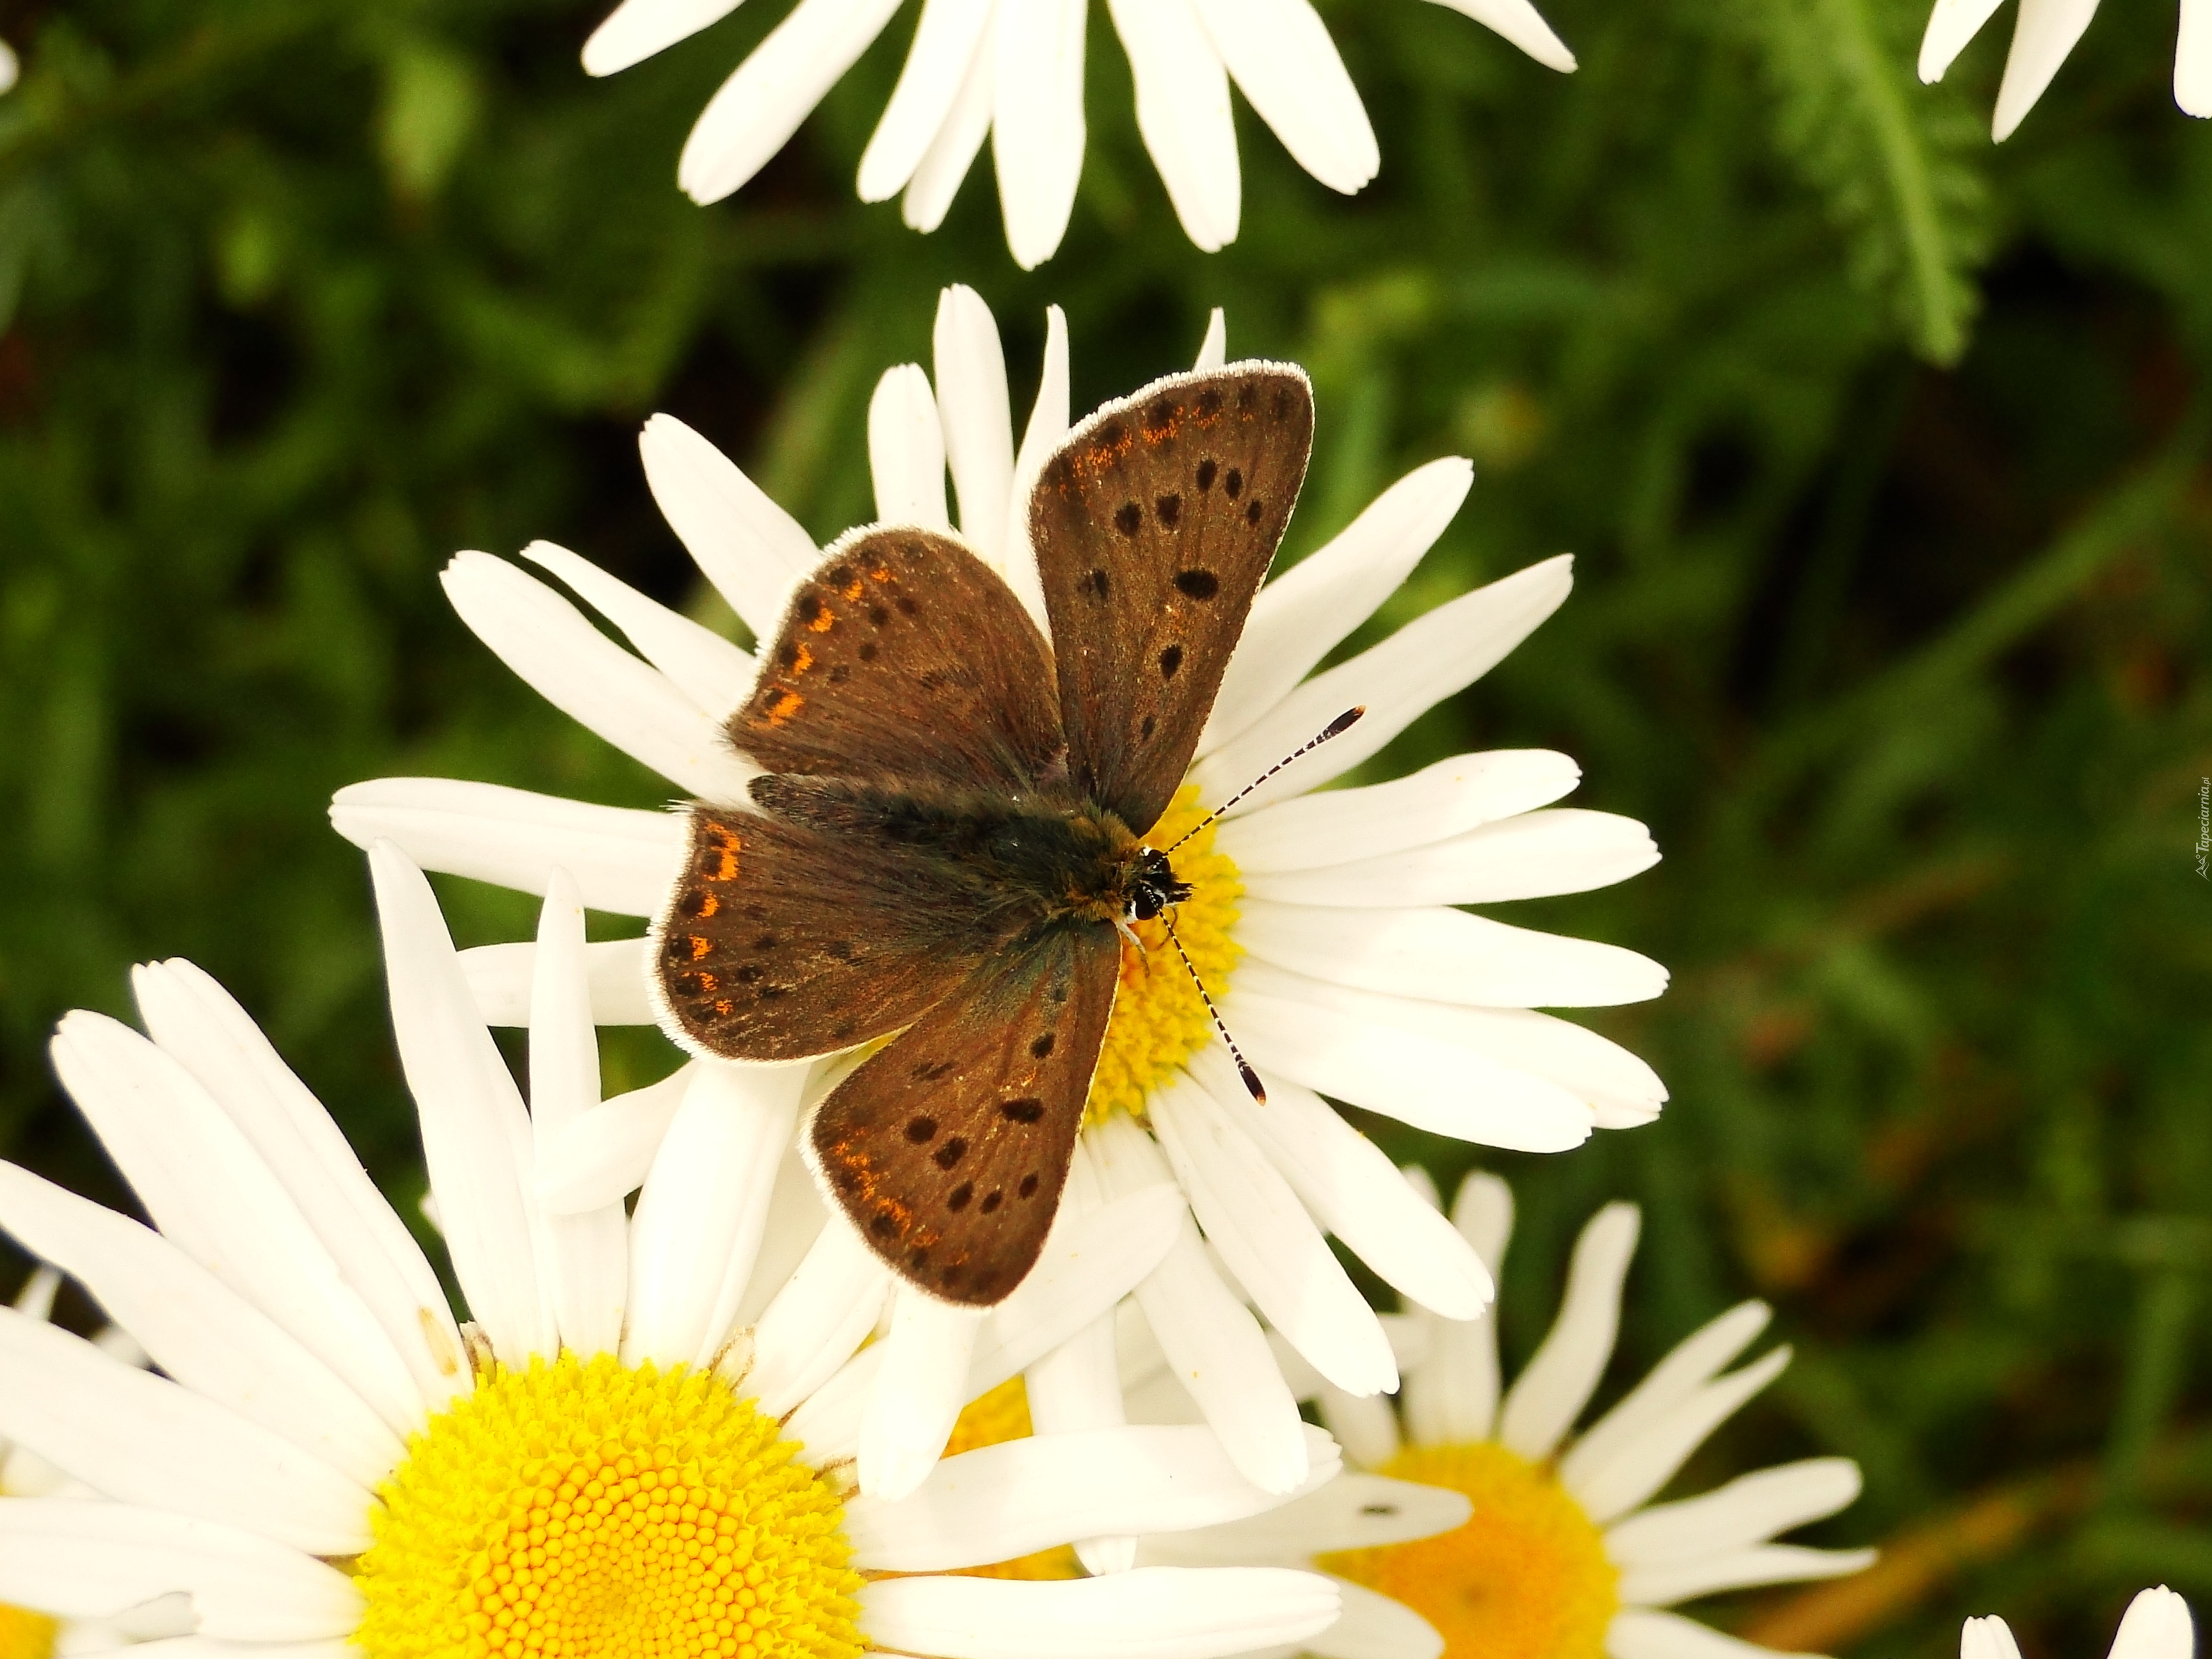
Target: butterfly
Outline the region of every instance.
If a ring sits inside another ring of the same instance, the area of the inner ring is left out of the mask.
[[[1002,577],[952,536],[922,528],[871,526],[840,538],[793,594],[748,700],[725,726],[731,744],[764,770],[749,785],[754,811],[691,806],[687,860],[654,932],[654,979],[670,1034],[694,1052],[751,1062],[825,1056],[887,1036],[815,1109],[802,1144],[817,1179],[879,1257],[907,1281],[951,1303],[988,1307],[1010,1294],[1036,1261],[1060,1199],[1116,991],[1122,930],[1189,896],[1166,851],[1145,842],[1182,781],[1247,616],[1303,485],[1314,425],[1310,384],[1296,367],[1250,362],[1163,378],[1075,428],[1041,470],[1028,509],[1051,642]]]

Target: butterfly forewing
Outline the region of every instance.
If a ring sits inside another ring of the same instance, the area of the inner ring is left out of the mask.
[[[1304,479],[1314,424],[1310,389],[1303,372],[1285,365],[1250,363],[1166,379],[1091,416],[1045,465],[1032,497],[1030,526],[1054,641],[1060,711],[1073,781],[1141,836],[1155,823],[1182,779],[1257,588],[1275,551]]]
[[[817,1109],[808,1134],[812,1159],[825,1184],[870,1245],[910,1282],[952,1302],[988,1306],[1011,1292],[1035,1263],[1058,1206],[1116,987],[1120,939],[1109,923],[1069,923],[1050,927],[995,957],[843,1082]]]
[[[689,1046],[733,1060],[786,1060],[835,1052],[907,1025],[956,988],[997,943],[974,919],[972,895],[958,880],[959,872],[907,847],[862,844],[765,814],[694,807],[686,865],[657,930],[657,978],[667,1012]]]
[[[727,723],[731,743],[769,772],[856,777],[927,778],[970,787],[1028,788],[1063,749],[1048,651],[1034,623],[1001,578],[957,541],[924,529],[871,529],[836,545],[795,593],[748,702]]]

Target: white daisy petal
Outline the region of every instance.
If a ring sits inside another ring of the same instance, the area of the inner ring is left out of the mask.
[[[614,1202],[641,1186],[687,1090],[703,1066],[693,1060],[658,1082],[608,1100],[580,1119],[539,1152],[535,1177],[539,1201],[549,1214],[572,1214]]]
[[[1435,1000],[1501,1007],[1595,1006],[1650,1000],[1666,988],[1667,970],[1648,958],[1620,947],[1521,928],[1445,908],[1370,910],[1286,905],[1248,898],[1240,909],[1235,937],[1251,953],[1295,971],[1370,990]]]
[[[1327,544],[1261,588],[1227,669],[1196,752],[1203,757],[1243,732],[1280,702],[1322,658],[1395,592],[1454,518],[1472,485],[1472,465],[1462,458],[1447,458],[1427,463],[1396,482]]]
[[[1444,1650],[1444,1639],[1426,1620],[1405,1604],[1349,1581],[1337,1580],[1344,1607],[1337,1622],[1306,1644],[1306,1650],[1319,1659],[1439,1659]]]
[[[1006,554],[1002,574],[1048,640],[1050,636],[1048,619],[1029,528],[1030,501],[1040,471],[1069,432],[1068,341],[1065,314],[1057,305],[1047,309],[1047,337],[1037,394],[1014,463],[1006,514]]]
[[[52,1045],[53,1063],[62,1081],[163,1236],[266,1315],[360,1395],[389,1425],[404,1433],[422,1421],[425,1396],[374,1315],[344,1279],[294,1200],[232,1121],[184,1067],[137,1033],[105,1017],[79,1011],[63,1018]]]
[[[1134,78],[1138,126],[1186,234],[1203,252],[1216,252],[1237,237],[1241,213],[1241,180],[1227,73],[1189,0],[1109,0],[1109,11]]]
[[[299,1214],[327,1248],[345,1282],[359,1295],[413,1377],[423,1400],[434,1407],[468,1385],[459,1334],[434,1272],[404,1224],[367,1176],[344,1135],[244,1010],[214,978],[189,961],[173,959],[133,969],[133,993],[147,1030],[158,1046],[200,1081],[295,1201]]]
[[[1560,1479],[1569,1492],[1581,1498],[1592,1483],[1601,1481],[1618,1458],[1635,1455],[1635,1449],[1686,1401],[1735,1359],[1766,1327],[1771,1314],[1765,1304],[1750,1300],[1723,1313],[1677,1345],[1646,1377],[1577,1441],[1560,1461]]]
[[[1872,1565],[1880,1553],[1873,1549],[1826,1550],[1791,1545],[1769,1544],[1705,1554],[1695,1559],[1628,1571],[1619,1580],[1618,1595],[1625,1607],[1662,1607],[1711,1594],[1761,1585],[1833,1577],[1859,1571]]]
[[[1605,1638],[1607,1659],[1773,1659],[1775,1650],[1730,1636],[1682,1615],[1647,1608],[1624,1608],[1613,1614]]]
[[[1321,17],[1305,0],[1198,0],[1198,10],[1215,46],[1241,90],[1298,164],[1320,181],[1341,193],[1354,193],[1373,178],[1379,167],[1379,150],[1363,106]]]
[[[583,47],[582,63],[586,73],[599,77],[625,69],[707,27],[735,9],[741,0],[625,0],[598,26]]]
[[[1220,825],[1216,845],[1237,863],[1241,876],[1294,874],[1338,866],[1447,842],[1480,826],[1547,805],[1571,791],[1580,780],[1580,769],[1566,756],[1542,750],[1500,750],[1455,756],[1401,778],[1360,787],[1328,790],[1283,800]]]
[[[1011,409],[1002,347],[994,319],[979,294],[963,285],[952,285],[942,292],[932,331],[936,392],[947,459],[958,501],[961,535],[984,558],[996,566],[1003,561],[1009,495],[1014,465]]]
[[[1241,965],[1233,988],[1220,1000],[1222,1015],[1264,1074],[1280,1073],[1310,1088],[1435,1133],[1513,1150],[1561,1152],[1587,1139],[1593,1119],[1589,1107],[1553,1083],[1497,1064],[1481,1054],[1379,1017],[1390,1012],[1369,994],[1347,991],[1252,961]]]
[[[201,1635],[189,1635],[142,1641],[130,1639],[126,1632],[117,1632],[125,1636],[130,1645],[114,1651],[129,1653],[132,1659],[352,1659],[361,1651],[349,1638],[305,1643],[235,1643]]]
[[[2022,1659],[2017,1644],[2005,1621],[1999,1617],[1967,1618],[1962,1624],[1960,1647],[1961,1659]]]
[[[1346,1273],[1291,1186],[1211,1091],[1186,1073],[1146,1097],[1153,1127],[1207,1237],[1264,1316],[1333,1383],[1355,1397],[1395,1392],[1398,1380],[1395,1360],[1374,1314]]]
[[[622,915],[652,917],[663,904],[684,860],[686,822],[679,814],[596,805],[485,783],[434,778],[387,778],[348,786],[334,794],[329,816],[339,834],[364,849],[380,839],[392,842],[419,867],[494,883],[543,896],[549,872],[557,866],[569,871],[587,908]]]
[[[743,185],[786,143],[823,96],[871,45],[898,7],[899,0],[801,0],[727,79],[702,111],[679,156],[678,180],[684,191],[702,205],[720,201]]]
[[[1207,327],[1194,364],[1194,371],[1202,373],[1218,369],[1224,365],[1226,359],[1225,312],[1223,307],[1218,306],[1211,308]]]
[[[1280,902],[1331,907],[1385,908],[1486,903],[1590,890],[1627,879],[1655,864],[1660,856],[1645,826],[1632,818],[1579,809],[1557,808],[1521,813],[1447,840],[1358,861],[1279,873],[1241,872],[1249,895]]]
[[[350,1556],[370,1546],[368,1489],[301,1448],[172,1382],[112,1359],[79,1337],[9,1310],[0,1310],[0,1432],[115,1500],[200,1516],[319,1556]]]
[[[657,413],[646,422],[639,440],[641,463],[657,506],[706,577],[757,639],[771,638],[795,583],[818,562],[819,551],[809,533],[708,440],[674,416]]]
[[[866,1244],[839,1217],[830,1219],[787,1283],[763,1312],[754,1328],[751,1368],[742,1384],[766,1415],[780,1418],[820,1388],[846,1363],[873,1329],[890,1290],[890,1278]]]
[[[658,1023],[649,988],[648,939],[641,938],[586,944],[582,963],[592,1022],[598,1025],[641,1025]],[[527,1025],[538,947],[531,942],[517,942],[475,947],[460,951],[459,959],[480,1018],[486,1025],[512,1027]]]
[[[1340,1605],[1335,1585],[1320,1575],[1269,1568],[1177,1569],[1150,1568],[1097,1579],[1054,1583],[1024,1583],[954,1576],[896,1578],[868,1583],[859,1593],[860,1625],[876,1647],[944,1659],[1030,1659],[1042,1650],[1064,1659],[1207,1659],[1313,1635],[1335,1619]]]
[[[945,447],[934,395],[920,365],[908,363],[886,369],[872,394],[868,416],[868,447],[878,521],[886,524],[910,524],[949,530],[951,523],[945,502]]]
[[[135,1221],[68,1192],[9,1164],[0,1163],[0,1224],[29,1251],[58,1266],[85,1285],[103,1309],[175,1381],[313,1454],[368,1489],[404,1455],[401,1439],[343,1382],[270,1320],[161,1236]]]
[[[616,646],[566,599],[511,564],[480,552],[462,552],[452,560],[441,578],[450,602],[465,623],[512,670],[556,708],[693,796],[716,801],[744,802],[745,784],[757,771],[727,746],[718,722],[729,710],[706,711],[664,673]]]
[[[994,1310],[978,1336],[966,1387],[970,1400],[1026,1369],[1111,1309],[1162,1261],[1188,1223],[1181,1192],[1161,1180],[1127,1194],[1093,1213],[1058,1218],[1038,1261],[1019,1286]],[[878,1343],[857,1353],[830,1382],[811,1394],[787,1419],[787,1431],[825,1461],[855,1452],[863,1419],[887,1345]]]
[[[524,547],[521,556],[550,571],[622,631],[638,653],[665,674],[686,697],[708,713],[735,711],[750,697],[756,676],[752,656],[713,631],[644,595],[567,549],[540,539]]]
[[[861,158],[857,179],[859,199],[872,203],[887,199],[908,186],[932,143],[946,125],[965,76],[977,55],[992,9],[992,0],[925,0],[908,55],[890,100]]]
[[[828,1222],[829,1214],[819,1186],[796,1144],[787,1147],[775,1175],[760,1246],[734,1322],[737,1326],[750,1328],[789,1282]]]
[[[1599,1474],[1592,1476],[1577,1495],[1591,1518],[1601,1525],[1628,1512],[1656,1494],[1717,1426],[1771,1382],[1788,1364],[1791,1352],[1786,1346],[1775,1349],[1751,1364],[1698,1389]]]
[[[994,35],[994,153],[1009,251],[1021,269],[1032,270],[1058,250],[1072,211],[1084,152],[1083,74],[1086,0],[1024,0],[1000,10]]]
[[[1636,1570],[1670,1566],[1757,1545],[1795,1527],[1832,1515],[1856,1500],[1863,1486],[1858,1467],[1848,1458],[1814,1458],[1756,1471],[1698,1497],[1644,1509],[1616,1524],[1605,1534],[1607,1556],[1624,1568]]]
[[[528,1037],[534,1179],[537,1148],[550,1145],[601,1105],[599,1054],[586,968],[583,908],[565,872],[554,871],[540,920]],[[617,1198],[600,1207],[559,1216],[541,1213],[550,1250],[545,1264],[561,1342],[583,1358],[616,1351],[621,1337],[628,1274],[628,1221],[621,1200]]]
[[[1668,1091],[1647,1064],[1629,1051],[1578,1024],[1534,1011],[1470,1007],[1329,987],[1321,994],[1307,989],[1319,981],[1303,980],[1297,993],[1387,1025],[1469,1048],[1499,1067],[1553,1085],[1590,1108],[1598,1127],[1616,1128],[1646,1122],[1657,1115]],[[1265,971],[1269,988],[1292,979],[1267,963],[1254,962],[1243,971],[1255,977]]]
[[[1400,1293],[1452,1320],[1470,1319],[1487,1305],[1494,1290],[1484,1265],[1446,1220],[1428,1206],[1407,1203],[1404,1179],[1382,1152],[1308,1089],[1278,1080],[1264,1109],[1253,1103],[1226,1063],[1226,1053],[1211,1045],[1189,1061],[1193,1071],[1285,1177],[1316,1221]]]
[[[950,113],[919,165],[902,201],[902,217],[910,228],[927,233],[939,227],[991,129],[997,59],[987,37],[969,65]]]
[[[1324,1381],[1314,1397],[1323,1425],[1357,1465],[1372,1468],[1386,1463],[1399,1451],[1401,1443],[1395,1411],[1389,1396],[1381,1393],[1364,1396],[1352,1395]]]
[[[1559,72],[1571,72],[1577,68],[1576,58],[1528,0],[1437,0],[1486,26],[1538,62]]]
[[[1201,1427],[1126,1426],[1021,1438],[945,1459],[909,1496],[894,1502],[865,1496],[847,1504],[845,1522],[856,1566],[866,1571],[928,1572],[1010,1559],[1056,1545],[1073,1536],[1175,1532],[1237,1520],[1273,1507],[1276,1500],[1243,1479],[1211,1431]],[[1316,1474],[1335,1472],[1334,1449],[1319,1430],[1307,1431]]]
[[[1307,1452],[1295,1404],[1255,1321],[1213,1272],[1194,1225],[1186,1215],[1164,1262],[1136,1287],[1136,1297],[1181,1386],[1189,1391],[1246,1477],[1269,1492],[1288,1492],[1307,1477]],[[1121,1194],[1169,1178],[1167,1164],[1148,1134],[1119,1114],[1085,1134],[1107,1190]]]
[[[2212,117],[2212,0],[2181,0],[2172,92],[2178,106],[2185,113],[2198,118]]]
[[[762,1235],[779,1161],[794,1131],[806,1065],[748,1067],[703,1063],[684,1093],[647,1176],[632,1218],[629,1318],[622,1346],[625,1363],[702,1364],[712,1359],[726,1335]]]
[[[2021,0],[1996,106],[1992,137],[2000,142],[2013,132],[2053,79],[2094,16],[2098,0]]]
[[[1533,1462],[1548,1457],[1589,1401],[1611,1356],[1618,1331],[1621,1292],[1641,1224],[1635,1206],[1617,1202],[1606,1206],[1585,1225],[1574,1249],[1562,1307],[1553,1327],[1507,1395],[1500,1412],[1498,1440],[1509,1449]]]
[[[320,1560],[258,1534],[181,1514],[94,1499],[0,1499],[0,1600],[70,1619],[109,1619],[182,1588],[189,1590],[199,1631],[213,1638],[257,1642],[286,1642],[345,1637],[359,1620],[362,1599],[349,1577]]]
[[[1939,82],[1953,61],[2002,4],[2004,0],[1937,0],[1929,16],[1918,55],[1917,75],[1923,84]]]
[[[1300,684],[1242,732],[1197,764],[1194,774],[1205,799],[1226,799],[1351,708],[1363,705],[1367,713],[1358,724],[1246,798],[1236,811],[1247,814],[1275,799],[1314,789],[1380,750],[1420,714],[1486,672],[1557,608],[1571,586],[1571,557],[1560,555],[1436,607],[1364,653]]]
[[[1146,1560],[1190,1565],[1285,1565],[1336,1551],[1385,1547],[1453,1529],[1464,1523],[1471,1512],[1470,1500],[1456,1491],[1348,1471],[1282,1504],[1240,1520],[1188,1533],[1146,1537],[1139,1552]]]
[[[978,1335],[988,1310],[945,1304],[909,1286],[899,1285],[895,1291],[890,1324],[884,1339],[885,1355],[870,1394],[859,1444],[859,1478],[863,1496],[884,1500],[902,1499],[916,1491],[939,1461],[968,1395],[967,1382]]]
[[[472,1316],[509,1363],[556,1350],[559,1335],[535,1249],[541,1225],[532,1182],[534,1162],[527,1113],[489,1030],[476,1018],[446,924],[426,878],[389,842],[378,842],[369,854],[386,958],[387,988],[403,1071],[416,1104],[426,1162],[453,1267]]]
[[[1103,1315],[1024,1370],[1024,1389],[1035,1435],[1075,1433],[1120,1426],[1127,1421],[1116,1350],[1115,1315]],[[1073,1547],[1085,1571],[1092,1576],[1127,1571],[1135,1565],[1136,1538],[1127,1534],[1075,1539]],[[1079,1143],[1062,1200],[1078,1217],[1092,1213],[1103,1206],[1094,1162]]]
[[[2132,1601],[2123,1619],[2110,1650],[2109,1659],[2189,1659],[2194,1650],[2193,1622],[2185,1600],[2166,1588],[2161,1587],[2142,1591]]]

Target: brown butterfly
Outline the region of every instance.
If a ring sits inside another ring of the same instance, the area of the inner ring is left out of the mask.
[[[1043,466],[1029,507],[1030,532],[1057,655],[1003,579],[951,537],[920,528],[870,527],[842,538],[795,593],[747,704],[727,722],[729,741],[766,771],[750,785],[757,811],[693,807],[688,864],[657,928],[657,981],[672,1034],[697,1052],[754,1062],[821,1056],[896,1033],[824,1099],[807,1128],[807,1152],[824,1186],[889,1267],[926,1291],[962,1304],[994,1304],[1017,1287],[1038,1256],[1060,1196],[1116,991],[1121,927],[1188,896],[1164,852],[1144,843],[1182,780],[1246,617],[1300,491],[1312,441],[1311,388],[1297,368],[1249,362],[1163,379],[1084,422]]]

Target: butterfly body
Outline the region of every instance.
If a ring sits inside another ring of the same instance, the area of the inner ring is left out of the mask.
[[[688,864],[657,927],[657,986],[669,1032],[696,1052],[740,1060],[799,1060],[887,1037],[815,1110],[804,1146],[825,1188],[889,1266],[929,1293],[974,1306],[1003,1299],[1037,1258],[1064,1185],[1118,983],[1122,930],[1190,896],[1165,850],[1145,843],[1186,770],[1221,676],[1302,482],[1311,428],[1310,392],[1297,370],[1250,364],[1164,380],[1085,422],[1045,465],[1031,501],[1030,531],[1058,653],[1001,578],[953,538],[926,529],[872,528],[841,540],[798,591],[728,738],[765,771],[750,785],[753,810],[694,807]]]

